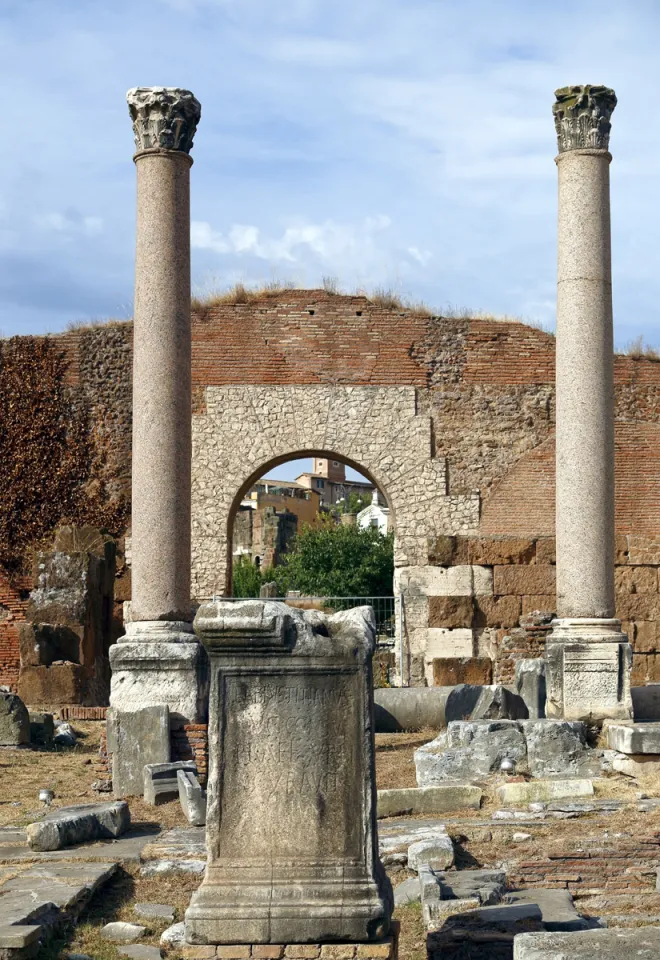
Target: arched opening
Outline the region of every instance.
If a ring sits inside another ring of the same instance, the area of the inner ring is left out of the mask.
[[[334,611],[368,603],[374,609],[379,646],[391,649],[391,669],[393,674],[398,615],[394,593],[394,511],[383,485],[361,464],[331,450],[303,450],[271,458],[249,474],[236,493],[228,515],[227,596],[275,596],[294,606]]]

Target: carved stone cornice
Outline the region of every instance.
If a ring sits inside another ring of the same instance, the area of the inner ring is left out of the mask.
[[[157,87],[136,87],[128,91],[127,100],[135,137],[136,152],[155,150],[168,150],[179,151],[189,154],[193,144],[193,140],[201,114],[201,106],[199,102],[189,90],[179,88]]]
[[[617,102],[614,90],[601,85],[587,85],[570,86],[558,89],[555,93],[556,101],[553,105],[553,112],[558,141],[558,153],[581,149],[597,149],[608,150],[611,126],[610,119]]]

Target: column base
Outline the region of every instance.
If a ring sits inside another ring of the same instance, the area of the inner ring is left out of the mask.
[[[630,682],[632,663],[632,648],[626,635],[622,633],[620,621],[615,619],[581,618],[563,618],[552,621],[552,630],[547,639],[545,655],[547,671],[547,691],[546,714],[547,718],[560,718],[568,720],[601,721],[607,719],[631,719],[633,715]]]
[[[110,648],[109,655],[112,670],[110,704],[118,711],[132,711],[154,705],[168,705],[171,720],[176,724],[206,722],[208,706],[208,665],[206,653],[195,637],[190,623],[176,621],[137,621],[126,624],[126,634]]]

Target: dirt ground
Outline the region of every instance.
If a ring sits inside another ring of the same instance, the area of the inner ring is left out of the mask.
[[[43,809],[37,798],[39,789],[47,786],[55,792],[54,806],[95,801],[104,797],[91,790],[101,728],[100,722],[73,722],[80,739],[77,747],[53,750],[0,750],[0,825],[25,825],[40,815]],[[132,910],[135,902],[146,901],[169,904],[175,908],[177,921],[182,919],[191,895],[199,884],[199,877],[140,878],[138,864],[121,869],[116,877],[96,896],[75,929],[66,938],[52,941],[40,960],[65,960],[71,952],[87,953],[96,960],[117,960],[116,948],[100,939],[99,930],[112,919],[139,922],[148,927],[148,934],[141,942],[156,945],[169,922],[139,920]],[[520,859],[548,851],[555,845],[583,837],[591,828],[606,829],[612,835],[650,834],[660,829],[660,813],[640,814],[632,805],[600,822],[591,818],[563,821],[541,821],[525,831],[533,834],[527,842],[515,844],[515,857]],[[469,835],[468,840],[459,825],[451,825],[452,816],[444,818],[456,843],[458,867],[500,867],[512,857],[511,833],[517,828],[515,824],[501,825],[499,829],[468,829],[470,821],[489,820],[497,804],[492,790],[487,790],[481,811],[457,811],[456,815]],[[376,767],[378,788],[415,786],[414,749],[434,738],[436,731],[430,730],[412,734],[386,734],[376,736]],[[397,909],[394,916],[401,923],[400,960],[425,960],[425,934],[419,904]],[[159,822],[164,829],[186,823],[178,801],[152,808],[133,798],[130,803],[132,821],[137,824]],[[642,786],[620,775],[598,781],[596,797],[624,799],[632,803]],[[392,868],[389,875],[394,886],[411,874]],[[167,954],[169,960],[178,960],[176,950]],[[593,902],[594,910],[603,906],[598,900]],[[630,910],[630,904],[621,902],[621,908]],[[656,792],[647,784],[649,795]]]

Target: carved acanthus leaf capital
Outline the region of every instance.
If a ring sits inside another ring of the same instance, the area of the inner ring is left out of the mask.
[[[164,87],[137,87],[128,91],[127,100],[132,121],[137,152],[156,149],[180,151],[188,154],[192,148],[193,140],[201,114],[201,106],[199,102],[189,90]]]
[[[608,150],[611,126],[610,119],[617,102],[614,90],[600,85],[576,85],[562,88],[555,92],[556,100],[553,106],[553,112],[558,141],[559,153],[580,149],[599,149]]]

